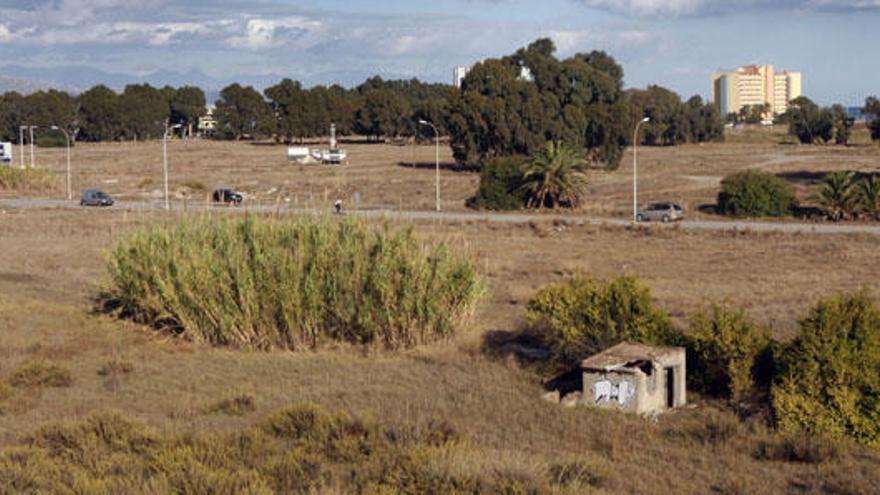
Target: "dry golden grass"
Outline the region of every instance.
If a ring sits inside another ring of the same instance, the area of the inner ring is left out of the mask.
[[[376,208],[429,210],[434,208],[434,149],[433,145],[346,144],[350,163],[344,166],[300,165],[286,161],[286,146],[263,143],[174,140],[168,144],[171,194],[193,201],[205,201],[210,191],[219,186],[233,186],[245,192],[250,203],[277,204],[330,209],[337,198],[345,199],[346,208],[354,208],[354,193],[359,193],[362,208]],[[691,218],[706,216],[698,211],[701,206],[714,204],[721,179],[734,171],[756,167],[783,175],[794,184],[800,199],[809,202],[817,183],[826,172],[845,169],[872,172],[880,172],[880,148],[867,141],[865,128],[856,129],[853,146],[784,144],[792,142],[783,128],[728,130],[728,142],[670,147],[639,147],[639,204],[664,200],[681,202]],[[157,200],[162,197],[162,141],[130,143],[77,144],[73,152],[74,191],[98,186],[118,198],[135,201]],[[589,173],[590,187],[583,210],[591,214],[620,217],[631,216],[632,195],[632,153],[628,149],[617,172],[593,171]],[[456,171],[449,147],[441,144],[441,183],[442,209],[449,211],[465,211],[465,200],[475,192],[479,178],[476,172]],[[39,149],[37,155],[38,164],[62,175],[66,165],[64,149]]]
[[[0,446],[15,444],[38,428],[61,419],[78,420],[102,410],[115,410],[169,432],[227,432],[249,427],[289,403],[309,400],[333,410],[374,417],[390,425],[421,424],[443,418],[473,441],[479,458],[445,459],[447,469],[506,466],[527,473],[563,473],[553,463],[570,455],[590,455],[608,471],[600,489],[610,493],[785,493],[870,493],[880,482],[880,454],[847,444],[827,454],[825,447],[785,440],[755,424],[744,424],[695,398],[696,406],[650,420],[580,409],[569,410],[541,401],[540,377],[512,361],[496,360],[480,353],[486,331],[516,329],[525,317],[524,304],[540,286],[577,273],[600,277],[624,273],[638,274],[652,289],[658,304],[679,320],[715,301],[745,307],[756,321],[773,324],[776,338],[790,337],[799,317],[822,296],[867,285],[879,291],[876,267],[880,261],[876,236],[761,234],[585,226],[570,222],[537,221],[528,226],[472,222],[426,222],[418,225],[419,235],[453,239],[474,253],[489,280],[490,296],[469,331],[455,341],[398,354],[342,349],[303,353],[247,353],[188,344],[92,311],[97,283],[104,277],[107,251],[113,240],[138,224],[169,219],[164,213],[106,210],[6,210],[0,212],[0,390],[9,397],[0,402]],[[353,165],[346,169],[287,165],[282,148],[235,143],[174,142],[170,148],[174,184],[236,185],[263,201],[276,200],[266,191],[286,181],[291,200],[302,206],[310,188],[314,204],[320,206],[326,186],[329,208],[337,191],[350,192],[356,183],[366,204],[430,209],[433,199],[433,170],[396,166],[412,149],[381,145],[348,146]],[[803,147],[772,144],[728,144],[640,150],[644,201],[670,196],[691,206],[712,201],[721,175],[759,163],[776,172],[878,169],[878,147]],[[76,146],[74,164],[80,164],[77,188],[95,183],[115,194],[137,200],[161,185],[161,146],[155,143]],[[631,172],[627,157],[618,172],[593,174],[591,211],[626,216]],[[70,388],[3,388],[19,366],[30,361],[54,364],[72,372]],[[476,174],[443,170],[445,208],[459,208],[476,186]],[[62,171],[61,152],[40,150],[40,162]],[[206,414],[237,402],[249,404],[231,414]],[[431,162],[433,148],[419,147],[419,161]],[[791,462],[789,453],[821,463]],[[117,182],[101,184],[98,172]]]

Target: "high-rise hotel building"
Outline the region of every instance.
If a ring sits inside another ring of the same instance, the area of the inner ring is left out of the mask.
[[[801,72],[778,71],[771,65],[749,65],[730,71],[721,71],[713,74],[713,100],[722,115],[739,112],[741,108],[747,105],[757,105],[768,104],[772,112],[765,116],[769,119],[786,111],[791,100],[801,96]]]

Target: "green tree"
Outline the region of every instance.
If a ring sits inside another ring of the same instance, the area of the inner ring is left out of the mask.
[[[383,136],[388,137],[396,137],[406,134],[412,134],[413,123],[412,118],[412,110],[408,101],[398,92],[388,89],[378,89],[368,92],[365,96],[363,106],[359,109],[355,123],[356,129],[360,133],[378,138]]]
[[[705,104],[699,95],[695,95],[686,102],[685,110],[689,121],[690,137],[690,141],[698,143],[714,141],[723,141],[724,137],[724,123],[717,108],[713,104],[706,102]]]
[[[856,186],[856,201],[860,210],[875,220],[880,220],[880,174],[872,174],[872,175],[858,182]]]
[[[243,87],[236,83],[221,89],[220,99],[216,103],[215,119],[217,120],[218,131],[222,136],[239,140],[246,137],[253,139],[270,136],[274,129],[275,122],[272,110],[261,94],[252,87]]]
[[[587,180],[584,174],[586,163],[576,152],[560,141],[551,141],[546,143],[544,148],[535,153],[525,165],[522,178],[523,183],[522,188],[528,195],[527,204],[529,208],[555,207],[559,206],[572,207],[578,206],[586,193]]]
[[[206,99],[203,89],[192,86],[185,86],[176,90],[170,101],[171,115],[171,122],[183,126],[186,130],[186,135],[192,137],[193,133],[193,129],[198,123],[200,117],[204,116],[207,110],[206,105]]]
[[[872,140],[880,140],[880,100],[873,96],[866,98],[864,110],[866,115],[869,117],[869,121],[868,125],[871,135]]]
[[[50,89],[46,91],[39,91],[24,97],[23,117],[28,125],[36,125],[44,130],[56,125],[66,129],[73,129],[77,127],[77,116],[78,106],[77,99],[65,92]]]
[[[824,180],[823,186],[819,194],[819,198],[820,204],[826,208],[834,221],[839,221],[852,213],[854,205],[855,195],[854,196],[855,189],[852,180],[855,174],[850,171],[839,171],[827,174]]]
[[[514,210],[524,208],[529,195],[523,188],[523,172],[527,159],[519,156],[511,156],[509,157],[498,157],[487,162],[480,172],[480,180],[477,194],[470,203],[472,207],[493,210]]]
[[[554,57],[555,48],[549,39],[541,39],[509,56],[498,59],[488,59],[475,65],[464,79],[460,96],[450,105],[448,126],[453,154],[459,163],[473,166],[497,156],[532,155],[544,146],[547,141],[562,141],[571,148],[583,151],[584,157],[592,163],[614,168],[619,165],[628,132],[627,106],[622,91],[623,71],[610,56],[602,52],[575,55],[565,60]]]
[[[163,137],[170,115],[170,105],[165,95],[159,90],[147,84],[141,85],[127,85],[120,97],[119,102],[122,119],[122,128],[123,134],[126,138],[135,140],[139,139],[146,140]]]
[[[834,135],[835,143],[841,145],[847,145],[851,135],[851,130],[854,125],[854,119],[850,117],[845,108],[839,104],[835,104],[830,108],[830,113],[834,129]]]
[[[122,116],[119,96],[111,89],[103,85],[98,85],[86,91],[79,96],[79,117],[80,131],[77,139],[94,142],[116,140],[122,135]]]
[[[834,125],[831,113],[828,109],[821,109],[807,97],[798,97],[791,101],[786,118],[789,123],[789,133],[797,137],[802,144],[812,144],[818,141],[827,142],[833,138]]]
[[[0,96],[0,140],[13,142],[17,142],[19,138],[19,125],[25,125],[23,118],[24,98],[21,94],[15,92],[8,92]]]

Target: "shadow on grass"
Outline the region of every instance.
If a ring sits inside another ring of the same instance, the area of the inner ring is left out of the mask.
[[[817,185],[821,185],[831,171],[814,171],[800,170],[798,171],[793,171],[777,173],[776,176],[784,180],[795,184],[811,186]],[[860,172],[856,172],[852,180],[859,181],[870,177],[875,174]]]
[[[821,208],[813,206],[795,206],[792,211],[791,217],[807,221],[824,221],[829,220],[828,214]],[[718,210],[718,204],[702,204],[697,208],[699,212],[708,215],[717,216],[721,218],[738,218],[724,215]],[[774,217],[766,217],[767,220],[773,220]]]
[[[474,166],[468,166],[455,163],[442,162],[438,165],[440,169],[445,171],[462,172],[467,172],[471,173],[475,172],[479,172],[479,168]],[[435,161],[427,162],[411,162],[401,161],[396,164],[402,168],[416,169],[425,170],[423,169],[434,170],[437,166]]]

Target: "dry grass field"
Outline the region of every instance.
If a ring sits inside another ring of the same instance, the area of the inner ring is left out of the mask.
[[[203,202],[215,187],[232,186],[245,192],[250,203],[283,204],[329,209],[337,198],[343,198],[347,207],[354,207],[354,195],[358,192],[362,208],[425,210],[434,208],[434,146],[352,143],[344,145],[350,154],[348,166],[299,165],[287,162],[285,146],[268,143],[193,141],[173,140],[168,146],[171,191],[177,198]],[[692,218],[704,216],[699,207],[714,204],[722,177],[745,168],[761,168],[781,175],[793,184],[801,200],[809,203],[817,184],[827,172],[846,169],[869,173],[880,171],[880,147],[864,143],[859,132],[854,142],[861,143],[850,147],[797,145],[780,129],[734,129],[727,134],[729,143],[639,148],[639,204],[655,201],[679,201]],[[140,202],[162,198],[162,142],[134,143],[78,144],[72,152],[74,192],[96,186],[119,198]],[[627,152],[617,172],[593,171],[588,175],[591,183],[584,211],[590,214],[625,217],[632,212],[632,154]],[[465,200],[477,190],[478,173],[456,170],[448,146],[441,145],[441,201],[444,211],[466,211]],[[38,149],[37,165],[63,174],[66,166],[65,149]],[[64,196],[62,187],[54,194]]]
[[[790,338],[799,318],[821,297],[866,286],[880,292],[877,269],[880,259],[877,236],[761,234],[585,226],[572,222],[537,221],[524,226],[472,222],[424,222],[416,225],[420,237],[449,239],[472,253],[488,278],[490,294],[465,332],[450,342],[398,354],[342,348],[306,353],[233,351],[189,344],[95,311],[94,304],[110,244],[137,224],[168,219],[163,212],[130,213],[117,210],[6,210],[0,212],[0,378],[8,381],[20,364],[36,361],[58,365],[72,373],[68,387],[18,388],[0,404],[0,446],[16,445],[46,423],[81,420],[98,411],[116,410],[168,433],[226,432],[244,429],[291,402],[311,400],[330,409],[369,416],[391,424],[423,425],[434,419],[445,418],[475,445],[478,469],[544,473],[550,461],[586,453],[607,463],[598,493],[870,493],[880,482],[880,453],[845,444],[820,462],[790,462],[756,457],[762,445],[784,442],[757,422],[744,423],[694,396],[694,406],[653,419],[620,416],[582,409],[567,409],[541,401],[541,376],[512,359],[493,358],[482,351],[484,335],[493,330],[515,330],[523,323],[525,302],[543,285],[578,273],[600,277],[626,273],[637,274],[653,291],[657,303],[683,324],[688,315],[716,301],[744,307],[757,321],[772,325],[777,339]],[[208,189],[225,183],[243,188],[255,201],[268,202],[289,196],[291,203],[331,206],[334,195],[360,191],[365,206],[430,209],[433,199],[433,170],[398,166],[412,154],[412,148],[365,144],[348,146],[353,163],[347,168],[287,165],[282,147],[238,143],[174,142],[169,146],[174,190],[197,181]],[[671,197],[691,208],[713,201],[719,179],[731,171],[755,165],[790,175],[806,188],[817,172],[840,169],[879,170],[878,148],[866,146],[847,148],[734,143],[639,151],[645,200]],[[133,200],[150,197],[161,185],[161,143],[78,145],[74,153],[77,188],[97,183],[113,194]],[[629,160],[617,172],[593,174],[591,212],[625,216],[629,199]],[[477,187],[475,174],[443,169],[444,208],[463,209],[463,200]],[[211,411],[216,402],[238,396],[252,397],[255,409],[239,417]],[[39,151],[40,164],[61,171],[63,150]],[[433,147],[418,147],[416,161],[431,162]]]

